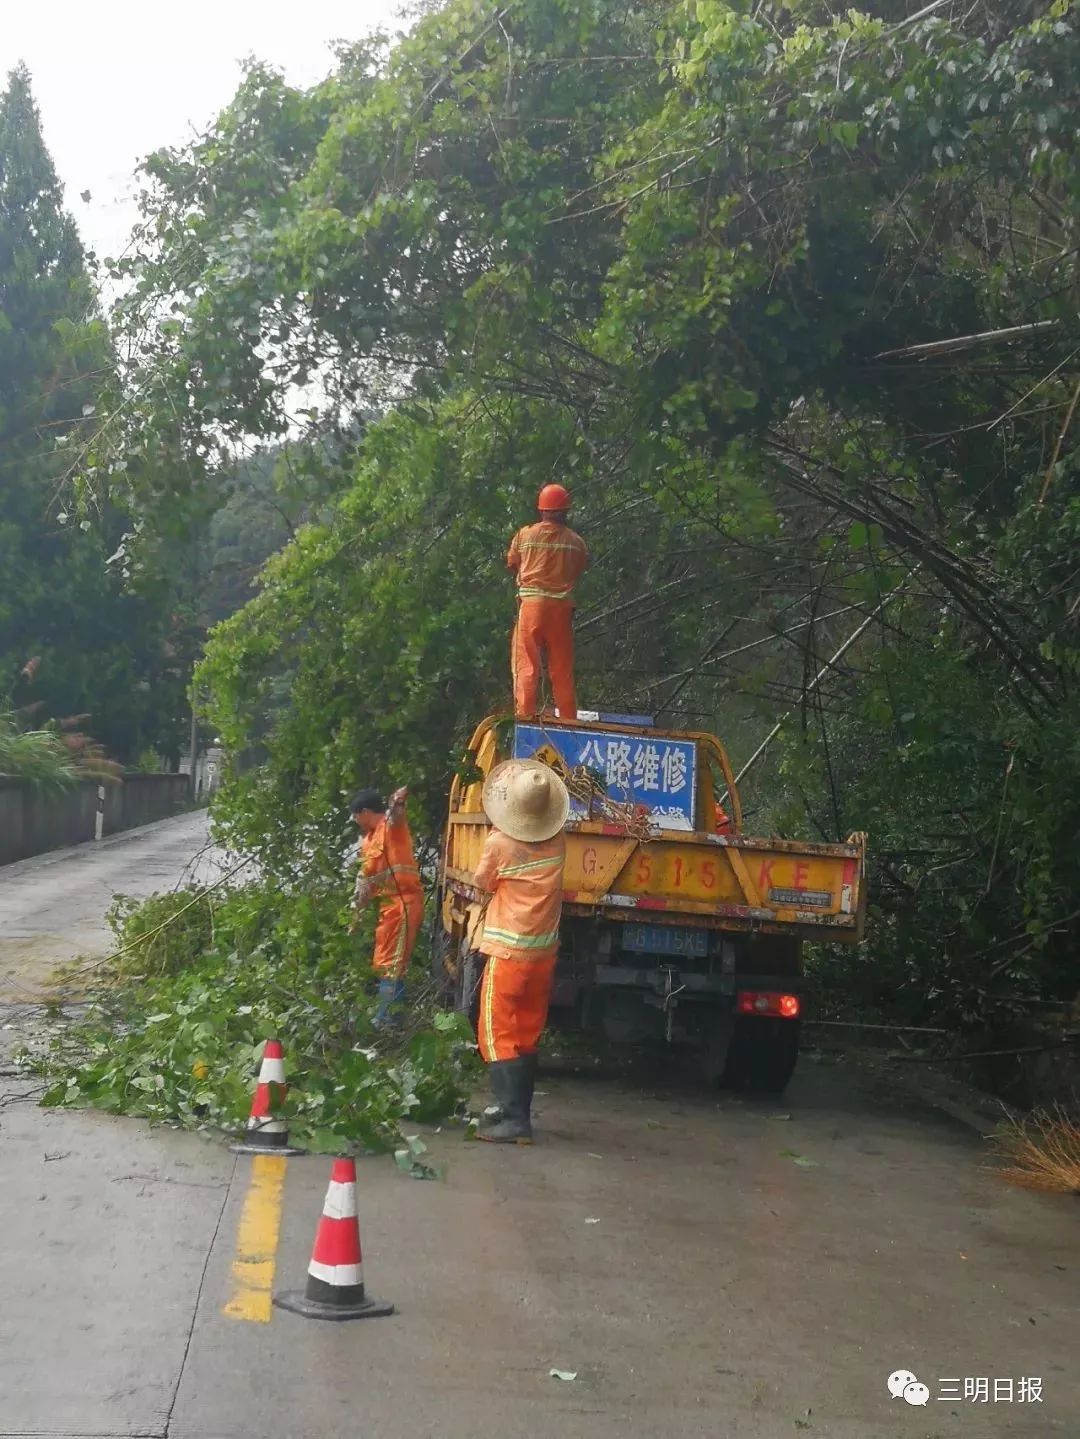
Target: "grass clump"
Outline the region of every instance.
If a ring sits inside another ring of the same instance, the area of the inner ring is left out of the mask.
[[[1006,1181],[1031,1190],[1048,1193],[1070,1193],[1080,1195],[1080,1123],[1058,1105],[1051,1110],[1037,1110],[1025,1118],[1009,1121],[991,1140],[996,1156],[1006,1162],[997,1171]]]

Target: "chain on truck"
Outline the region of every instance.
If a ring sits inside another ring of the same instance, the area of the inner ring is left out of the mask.
[[[482,782],[499,761],[508,758],[540,758],[567,780],[571,795],[559,960],[552,1000],[552,1017],[625,1043],[655,1039],[695,1048],[703,1071],[725,1084],[777,1093],[789,1080],[798,1056],[803,988],[803,941],[858,943],[864,928],[866,836],[858,832],[839,845],[745,835],[738,792],[724,746],[710,733],[659,730],[644,716],[579,716],[574,722],[483,720],[471,738],[465,771],[453,782],[441,866],[435,965],[448,996],[461,1010],[473,1009],[483,960],[474,950],[484,899],[471,882],[489,826],[481,804]]]

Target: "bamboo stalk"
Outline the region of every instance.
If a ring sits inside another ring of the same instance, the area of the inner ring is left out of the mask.
[[[1053,472],[1059,457],[1063,442],[1069,429],[1080,398],[1080,379],[1078,379],[1062,428],[1058,436],[1052,458],[1048,467],[1038,501],[1039,509],[1043,506],[1053,476]]]
[[[873,621],[891,600],[901,593],[907,580],[911,578],[920,566],[916,566],[908,575],[903,582],[883,598],[875,608],[852,633],[806,687],[804,695],[812,692],[835,664],[867,629]],[[786,712],[770,731],[765,738],[735,777],[735,784],[739,783],[780,731],[782,727],[794,712],[793,708]]]
[[[958,350],[1007,341],[1044,332],[1057,327],[1060,323],[1056,318],[1037,322],[969,335],[927,342],[878,353],[873,359],[919,357],[950,353]]]

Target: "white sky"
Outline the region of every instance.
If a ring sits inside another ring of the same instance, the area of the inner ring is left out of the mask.
[[[215,0],[190,0],[166,6],[135,0],[0,0],[0,82],[19,60],[29,65],[47,145],[66,188],[66,204],[76,219],[85,244],[103,258],[121,251],[136,217],[133,170],[141,158],[154,149],[191,138],[230,100],[241,77],[240,60],[252,55],[283,70],[292,84],[311,84],[332,68],[331,41],[357,39],[374,29],[399,30],[401,0]],[[92,193],[89,204],[78,198],[85,189]]]

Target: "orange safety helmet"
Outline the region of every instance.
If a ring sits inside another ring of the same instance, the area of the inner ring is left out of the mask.
[[[559,483],[546,484],[540,491],[537,502],[537,508],[542,512],[564,512],[570,509],[572,503],[570,495],[566,488]]]

